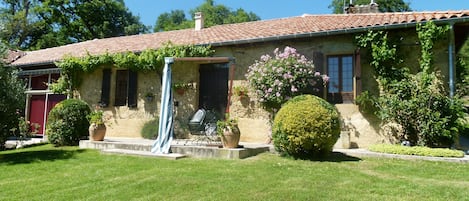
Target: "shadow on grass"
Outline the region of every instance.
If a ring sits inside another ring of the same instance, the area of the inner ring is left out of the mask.
[[[327,156],[323,158],[319,158],[313,159],[311,159],[315,161],[328,162],[353,162],[360,161],[363,159],[347,155],[343,153],[339,152],[332,152]]]
[[[50,149],[46,150],[31,150],[18,152],[6,153],[0,154],[0,164],[14,165],[19,164],[25,164],[44,161],[49,161],[64,160],[72,158],[77,154],[84,152],[84,150],[74,150],[54,149]]]
[[[322,162],[355,162],[360,161],[363,159],[351,156],[350,156],[340,152],[334,152],[330,153],[325,156],[313,156],[305,155],[298,157],[294,157],[285,155],[281,155],[284,157],[298,159],[302,160],[306,160]]]

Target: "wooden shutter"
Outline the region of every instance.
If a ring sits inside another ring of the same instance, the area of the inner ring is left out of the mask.
[[[314,51],[313,54],[313,62],[315,67],[315,71],[322,73],[320,74],[325,74],[327,73],[327,69],[323,66],[325,66],[324,59],[324,55],[323,53],[318,51]],[[321,89],[319,89],[321,90],[314,95],[316,95],[325,99],[327,99],[327,88],[325,87]]]
[[[320,72],[322,74],[326,73],[324,66],[324,56],[322,52],[316,52],[316,50],[313,54],[313,61],[315,69],[315,71]]]
[[[110,96],[111,75],[111,69],[103,69],[102,87],[101,94],[101,98],[99,104],[101,107],[105,107],[109,106]]]
[[[129,77],[128,82],[129,80],[128,87],[128,106],[131,107],[137,107],[137,77],[138,73],[137,72],[129,71]]]
[[[361,94],[362,90],[361,70],[361,65],[360,52],[360,48],[358,48],[355,52],[355,74],[354,72],[355,80],[355,86],[356,84],[355,93],[355,98],[359,95]]]
[[[128,87],[128,71],[126,70],[120,70],[116,71],[116,82],[115,101],[115,106],[125,106],[127,101]]]

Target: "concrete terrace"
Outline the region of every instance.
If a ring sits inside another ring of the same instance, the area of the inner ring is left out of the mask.
[[[260,153],[271,151],[273,152],[273,146],[268,144],[246,143],[240,143],[241,147],[232,149],[220,148],[220,142],[198,141],[179,139],[173,140],[171,146],[171,154],[165,155],[158,155],[151,153],[151,148],[155,140],[128,138],[107,138],[103,141],[94,141],[84,140],[80,141],[80,148],[98,149],[105,153],[125,154],[155,157],[161,157],[173,159],[177,159],[185,157],[202,158],[213,158],[236,159],[241,159],[254,156]]]

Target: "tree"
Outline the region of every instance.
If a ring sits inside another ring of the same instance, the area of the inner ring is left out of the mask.
[[[4,5],[0,10],[0,21],[1,25],[0,30],[0,40],[4,41],[9,47],[16,49],[27,49],[38,40],[41,36],[46,34],[51,31],[51,27],[47,26],[46,21],[33,17],[36,16],[35,8],[39,1],[33,0],[22,0],[18,1],[14,0],[4,0],[0,2]]]
[[[1,19],[4,25],[0,39],[5,40],[11,48],[22,49],[39,49],[57,46],[99,38],[103,38],[127,35],[132,35],[146,32],[147,28],[139,20],[139,16],[133,16],[122,0],[23,0],[19,1],[9,0],[1,0],[4,6],[0,11]]]
[[[5,66],[2,59],[0,62],[0,129],[0,150],[5,149],[5,143],[8,137],[16,134],[20,131],[19,124],[21,119],[24,120],[20,115],[20,111],[24,108],[25,103],[24,84],[22,81],[17,78],[15,69],[11,67]],[[5,47],[0,43],[0,49],[1,55],[4,55]]]
[[[205,27],[208,27],[216,25],[236,23],[252,21],[260,20],[259,16],[252,12],[246,12],[244,9],[240,8],[234,11],[223,5],[219,5],[215,4],[214,0],[206,0],[203,4],[189,11],[192,20],[188,20],[185,16],[182,10],[177,10],[173,11],[164,13],[159,16],[156,22],[154,30],[155,32],[162,31],[175,30],[187,28],[194,27],[193,19],[192,19],[196,12],[202,12],[204,17],[204,23]]]
[[[183,10],[174,10],[169,13],[167,12],[160,15],[157,20],[154,28],[154,32],[165,31],[189,28],[191,27],[191,23],[186,18],[185,14]]]
[[[379,10],[382,12],[400,12],[411,11],[410,4],[411,3],[407,3],[403,1],[405,0],[377,0],[375,1],[379,6]],[[349,5],[349,1],[339,0],[332,0],[331,4],[329,6],[335,14],[339,14],[344,12],[344,7]],[[370,4],[371,0],[354,0],[353,3],[355,5],[365,5]],[[345,6],[344,4],[345,1]]]

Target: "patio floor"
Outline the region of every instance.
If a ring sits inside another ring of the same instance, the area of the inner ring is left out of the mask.
[[[155,140],[128,138],[107,138],[103,141],[94,141],[84,140],[80,141],[80,148],[85,148],[98,149],[105,153],[111,153],[126,154],[159,157],[164,157],[172,159],[176,159],[184,157],[203,158],[214,158],[237,159],[241,159],[254,156],[260,153],[271,151],[273,152],[273,145],[267,144],[247,143],[240,142],[241,147],[232,149],[222,148],[218,148],[221,144],[218,142],[202,141],[184,140],[178,139],[172,141],[171,148],[171,154],[161,155],[152,154],[150,151]]]

